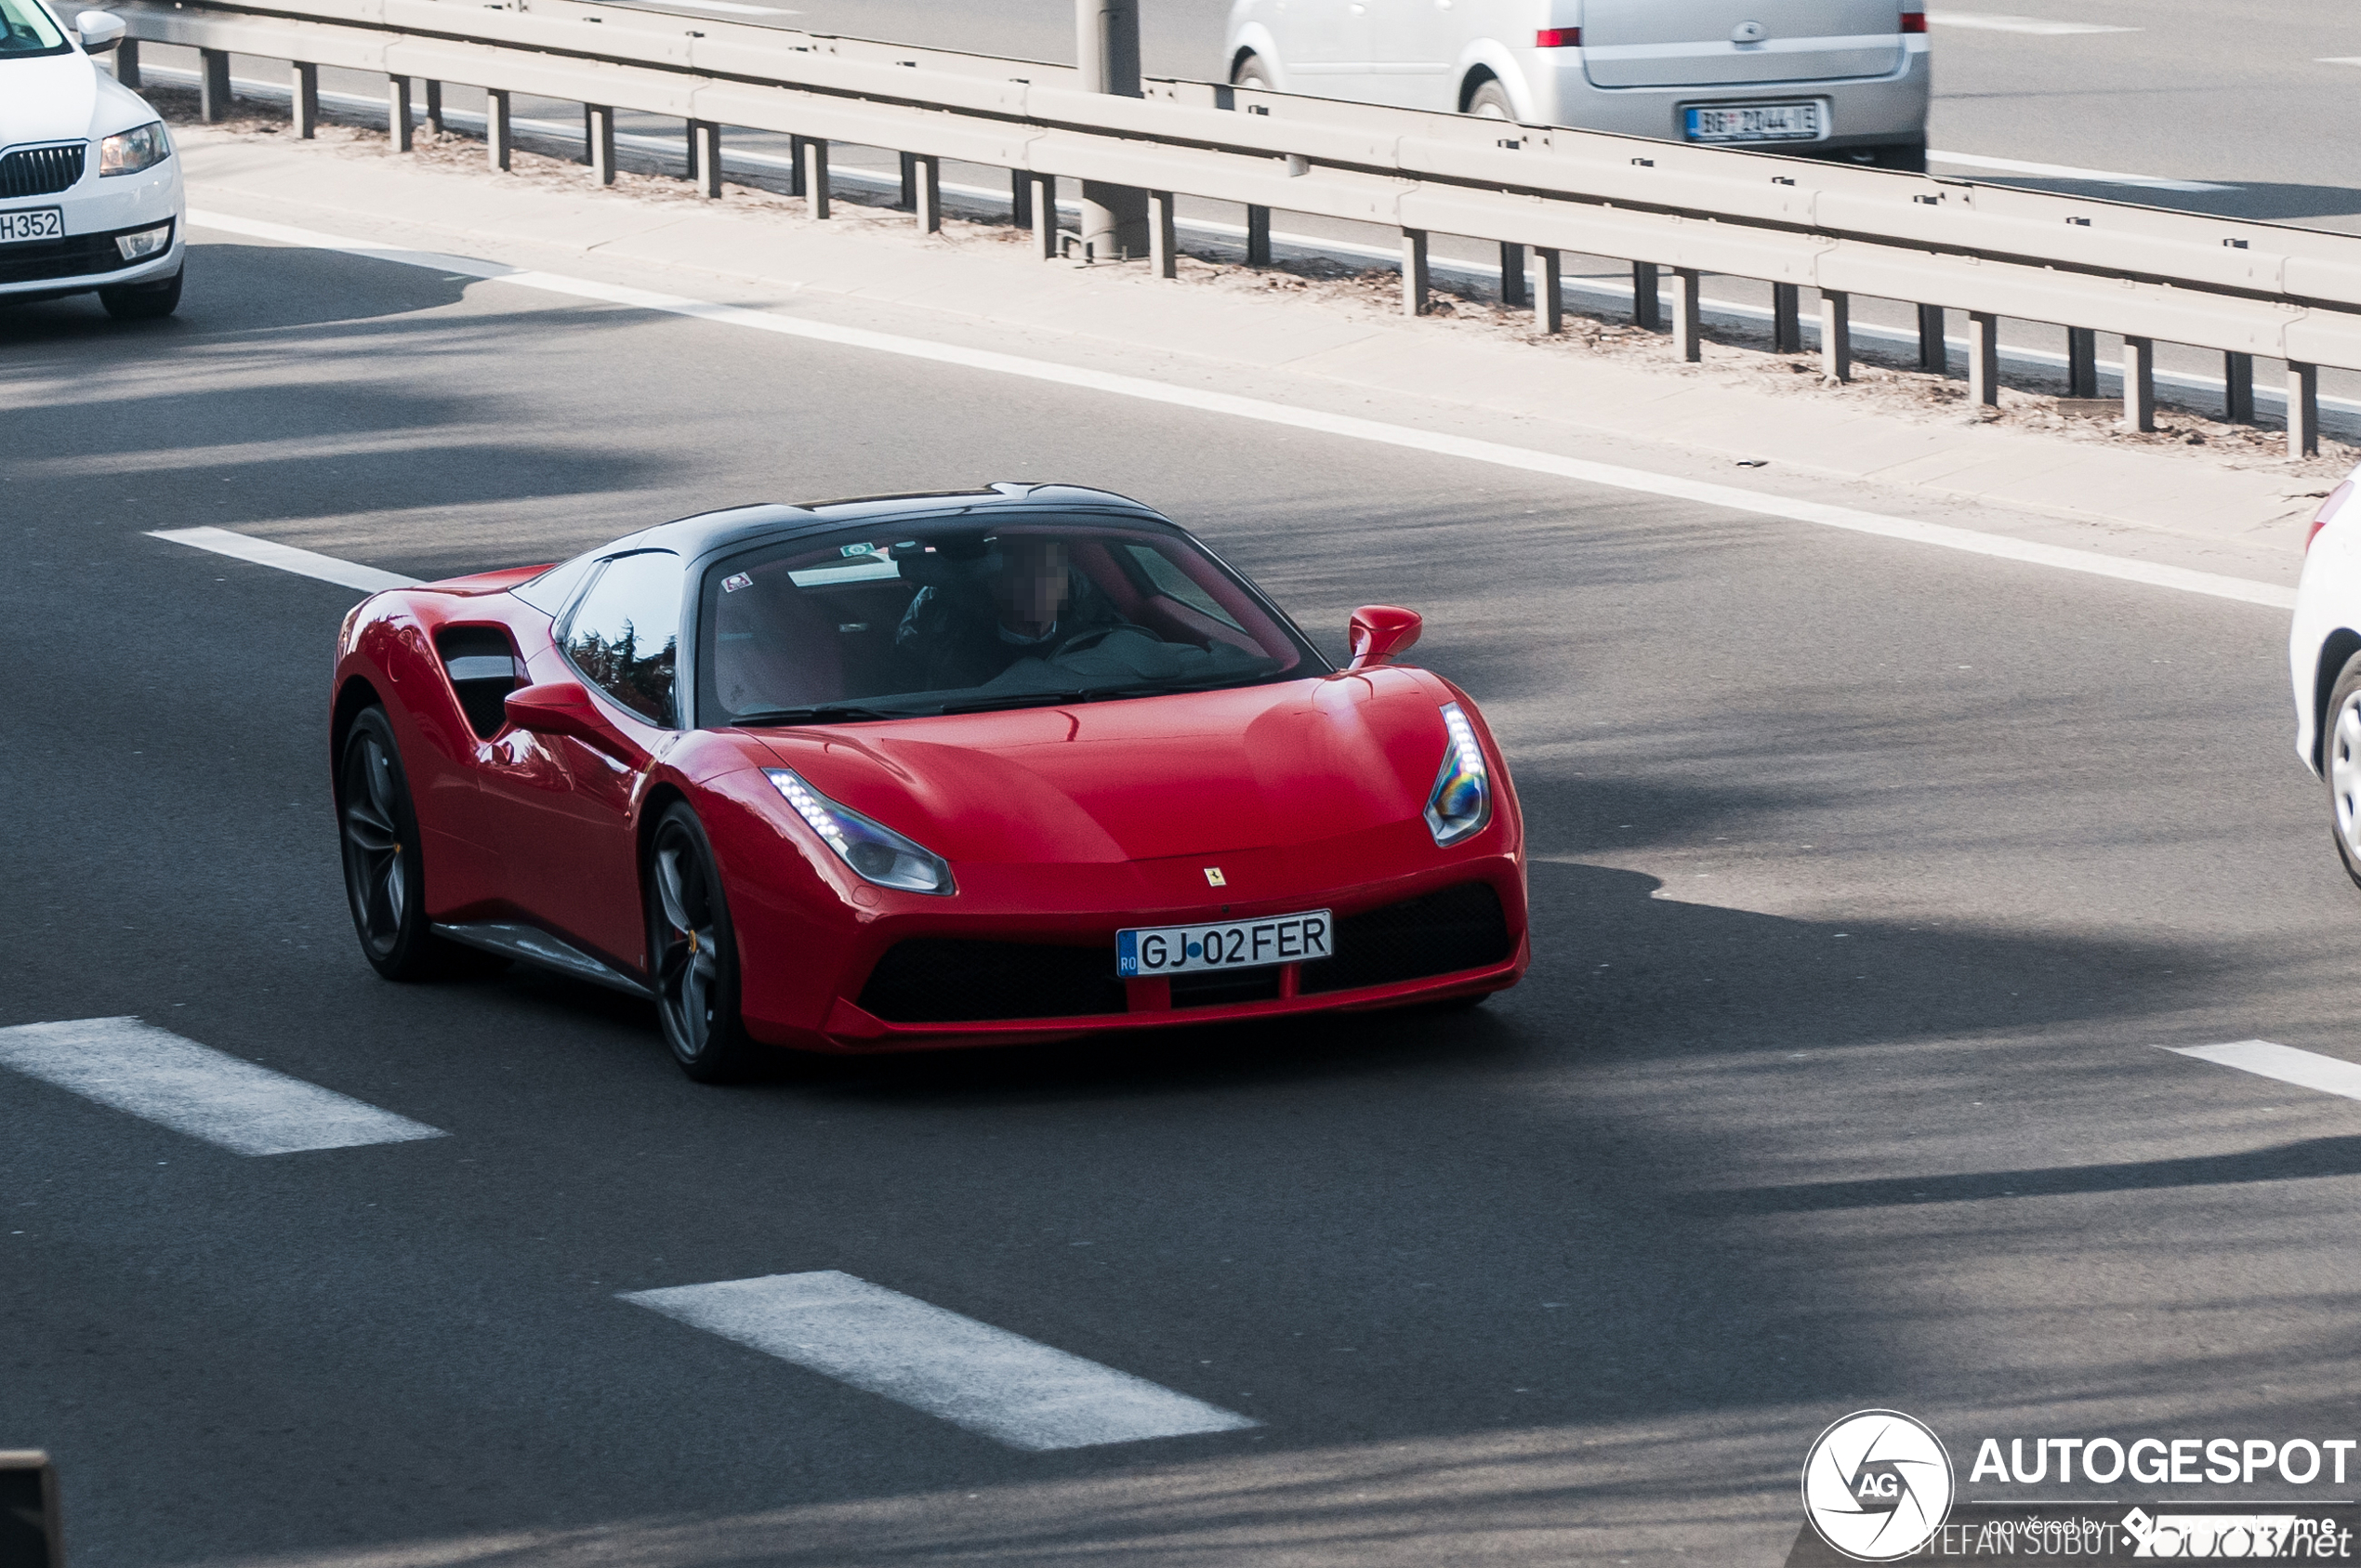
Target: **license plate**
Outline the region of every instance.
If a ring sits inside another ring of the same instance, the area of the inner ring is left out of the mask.
[[[59,207],[0,211],[0,244],[63,238],[62,209]]]
[[[1333,922],[1327,910],[1252,919],[1176,927],[1125,929],[1117,932],[1118,975],[1126,979],[1208,970],[1244,968],[1328,958],[1333,954]]]
[[[1687,138],[1694,141],[1717,142],[1817,139],[1823,132],[1822,105],[1814,99],[1786,103],[1692,107],[1686,111]]]

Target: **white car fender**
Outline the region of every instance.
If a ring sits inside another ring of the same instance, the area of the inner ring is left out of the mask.
[[[2361,490],[2361,468],[2356,468],[2315,515],[2328,514],[2328,520],[2310,539],[2302,568],[2288,644],[2291,693],[2298,721],[2296,750],[2307,767],[2318,771],[2318,727],[2324,683],[2333,680],[2338,670],[2325,667],[2331,643],[2342,642],[2361,648],[2361,507],[2353,500]],[[2341,669],[2343,656],[2333,661]]]
[[[1262,8],[1263,0],[1239,0],[1231,16],[1228,45],[1218,79],[1225,83],[1230,82],[1234,66],[1242,55],[1251,53],[1263,62],[1275,90],[1288,91],[1287,68],[1271,31],[1262,21],[1249,19]]]
[[[1457,107],[1468,96],[1470,76],[1483,71],[1498,80],[1510,99],[1516,121],[1533,123],[1540,119],[1521,61],[1514,51],[1498,40],[1487,37],[1471,41],[1453,68],[1454,107]]]

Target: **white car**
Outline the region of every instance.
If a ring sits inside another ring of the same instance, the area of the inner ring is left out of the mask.
[[[1923,0],[1237,0],[1228,26],[1227,80],[1287,92],[1676,140],[1744,146],[1923,172],[1930,75]]]
[[[2290,675],[2297,722],[2296,749],[2305,764],[2327,782],[2335,845],[2349,875],[2361,884],[2361,507],[2351,505],[2361,482],[2358,468],[2324,500],[2311,525],[2289,637]]]
[[[99,66],[94,57],[115,47],[126,31],[121,19],[104,11],[82,11],[70,29],[39,0],[0,0],[0,304],[95,291],[109,313],[122,320],[167,316],[180,301],[186,210],[178,167],[166,129],[153,109]]]

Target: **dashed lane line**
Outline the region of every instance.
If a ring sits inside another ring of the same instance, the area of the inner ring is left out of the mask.
[[[1979,154],[1930,151],[1927,155],[1929,162],[1987,170],[2003,174],[2188,192],[2218,192],[2240,190],[2235,185],[2111,171]]]
[[[2015,561],[2281,609],[2292,609],[2295,590],[2278,585],[1772,494],[1469,438],[996,351],[809,320],[448,254],[434,253],[191,208],[193,226],[292,245],[320,249],[735,327],[1003,375],[1633,492]]]
[[[2180,1055],[2210,1061],[2308,1088],[2361,1100],[2361,1064],[2257,1039],[2221,1044],[2168,1048]]]
[[[1249,1429],[1260,1422],[838,1271],[819,1271],[627,1293],[619,1298],[932,1416],[1017,1449],[1049,1451]]]
[[[150,536],[367,592],[417,585],[418,580],[322,554],[213,527],[152,531]]]
[[[244,1155],[268,1155],[445,1137],[442,1130],[217,1050],[128,1016],[0,1027],[0,1066]]]

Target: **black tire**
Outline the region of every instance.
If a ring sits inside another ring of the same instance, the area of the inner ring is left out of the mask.
[[[710,843],[695,814],[684,802],[675,802],[664,811],[653,835],[643,877],[652,976],[663,1033],[677,1063],[691,1079],[708,1084],[738,1081],[755,1074],[762,1048],[745,1035],[741,1016],[738,953],[725,894]]]
[[[2331,837],[2342,865],[2356,886],[2361,886],[2361,653],[2355,653],[2342,667],[2332,688],[2322,717],[2321,760],[2329,805]]]
[[[1516,120],[1515,109],[1508,92],[1497,78],[1487,78],[1477,86],[1468,99],[1464,112],[1474,116],[1508,121]]]
[[[348,903],[365,957],[382,977],[402,982],[434,978],[458,968],[461,951],[433,934],[425,912],[423,864],[419,832],[392,728],[382,708],[372,705],[358,715],[348,733],[338,763],[336,798]]]
[[[119,321],[154,320],[169,316],[176,311],[182,293],[184,269],[176,272],[168,279],[156,283],[105,288],[99,290],[100,303],[111,316]]]
[[[1233,68],[1231,80],[1233,85],[1269,90],[1273,86],[1268,66],[1257,56],[1250,54],[1243,58]]]
[[[1869,166],[1924,174],[1927,170],[1928,147],[1924,140],[1913,143],[1897,143],[1853,149],[1835,154],[1842,160]]]

